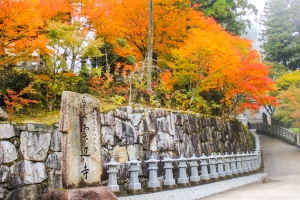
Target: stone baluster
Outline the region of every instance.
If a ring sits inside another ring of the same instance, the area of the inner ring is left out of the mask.
[[[186,170],[187,168],[187,163],[186,165],[187,159],[182,155],[181,154],[180,158],[177,159],[179,171],[178,182],[178,186],[181,187],[186,187],[190,186],[189,179],[187,176]]]
[[[252,169],[251,164],[251,160],[249,152],[247,150],[246,155],[246,161],[249,174],[250,172],[251,174]]]
[[[233,176],[237,177],[238,175],[238,171],[236,165],[236,156],[233,152],[230,154],[231,168],[231,169]]]
[[[239,151],[236,155],[236,163],[238,172],[241,176],[243,173],[242,162],[242,158],[240,153],[239,155]]]
[[[248,170],[246,156],[244,152],[242,152],[241,156],[242,160],[242,164],[243,174],[247,175],[248,174]]]
[[[216,168],[216,163],[217,165],[216,159],[216,155],[215,157],[214,153],[211,153],[211,155],[209,157],[210,173],[210,179],[213,181],[217,181],[218,179],[218,174]]]
[[[202,182],[203,183],[208,183],[210,180],[210,175],[208,173],[208,157],[203,153],[201,157],[200,158],[201,164],[200,162],[201,168],[201,172],[200,179]]]
[[[227,178],[231,178],[232,174],[231,167],[230,169],[230,164],[231,160],[230,162],[230,157],[227,152],[226,152],[224,156],[222,157],[224,157],[225,169],[225,176],[226,174]]]
[[[299,146],[300,144],[299,133],[297,133],[296,138],[297,142],[297,146]]]
[[[117,183],[117,172],[118,174],[117,166],[120,165],[120,164],[114,161],[114,158],[111,158],[109,163],[104,164],[107,166],[108,166],[109,170],[107,172],[109,175],[108,183],[107,187],[111,189],[114,192],[119,192],[120,190],[120,188],[118,184]]]
[[[256,156],[255,155],[251,150],[250,155],[250,162],[252,170],[252,172],[255,172],[256,170],[255,164]]]
[[[221,180],[225,180],[226,178],[226,177],[223,165],[223,157],[220,152],[217,157],[218,171],[218,175]]]
[[[257,151],[254,151],[254,163],[255,169],[257,172],[259,168],[258,164],[259,166],[258,161],[259,157],[257,156],[259,156]]]
[[[199,164],[196,162],[201,158],[196,157],[194,153],[191,158],[187,159],[189,160],[189,164],[191,169],[191,174],[190,179],[191,185],[195,186],[200,184],[201,183],[199,174],[198,169]]]
[[[171,158],[170,158],[168,154],[162,161],[163,162],[164,162],[165,175],[164,184],[164,188],[167,189],[172,189],[177,188],[177,185],[175,183],[175,179],[173,177],[173,173],[172,171],[173,167],[172,162],[176,160]]]
[[[132,159],[130,161],[126,162],[130,166],[128,172],[129,170],[130,175],[130,179],[128,187],[128,190],[130,194],[138,194],[142,192],[141,187],[141,183],[139,182],[138,175],[139,169],[140,171],[139,163],[141,163],[141,161],[136,160],[133,156]]]
[[[144,162],[149,164],[148,171],[149,169],[149,180],[147,184],[148,185],[148,189],[150,192],[154,192],[161,191],[162,189],[160,182],[159,180],[158,182],[157,171],[158,169],[157,164],[160,160],[155,159],[152,154],[150,158],[150,159]]]

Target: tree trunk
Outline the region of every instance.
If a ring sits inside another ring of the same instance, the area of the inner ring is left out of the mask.
[[[152,0],[148,0],[149,6],[149,19],[148,36],[148,58],[147,76],[147,89],[148,91],[152,91],[151,85],[152,73],[152,55],[153,55],[152,51],[153,43],[152,39],[153,35],[153,29],[152,31],[153,25],[153,9]]]

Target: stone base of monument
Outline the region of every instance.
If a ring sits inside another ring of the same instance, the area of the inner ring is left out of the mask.
[[[138,189],[136,190],[127,190],[127,194],[130,195],[136,195],[144,193],[142,189]]]
[[[43,197],[43,200],[78,200],[82,199],[97,200],[101,199],[110,200],[117,200],[116,196],[109,188],[104,186],[99,186],[101,187],[91,187],[85,188],[69,189],[63,190],[53,189],[49,190]]]
[[[170,190],[177,189],[177,185],[176,184],[174,185],[165,185],[163,186],[163,190]]]
[[[158,187],[150,187],[146,188],[146,191],[149,192],[158,192],[162,191],[162,187],[160,186]]]
[[[202,181],[193,181],[192,183],[191,181],[191,186],[196,186],[201,185]]]

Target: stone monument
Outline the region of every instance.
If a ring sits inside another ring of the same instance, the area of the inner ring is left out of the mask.
[[[64,91],[62,95],[60,123],[59,124],[59,130],[63,133],[62,136],[62,186],[67,189],[97,186],[101,185],[101,176],[102,172],[101,155],[100,118],[99,110],[100,102],[99,100],[87,94],[80,94],[68,91]]]

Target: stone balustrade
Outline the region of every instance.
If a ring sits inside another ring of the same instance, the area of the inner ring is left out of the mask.
[[[279,139],[292,145],[295,145],[300,146],[299,139],[299,133],[295,134],[286,128],[275,125],[264,124],[262,123],[258,123],[257,126],[256,132],[262,134],[267,135],[278,138]]]
[[[216,181],[225,180],[231,178],[247,175],[255,173],[259,171],[261,167],[261,152],[258,137],[254,135],[255,140],[257,141],[254,152],[245,152],[234,154],[233,152],[230,154],[225,153],[224,155],[213,153],[208,157],[204,154],[200,157],[193,155],[189,158],[185,158],[182,154],[178,159],[171,158],[168,154],[161,160],[155,159],[152,155],[149,160],[143,161],[149,164],[148,171],[149,169],[149,179],[148,184],[144,191],[154,192],[163,190],[174,189],[182,187],[188,187],[191,185],[199,185]],[[136,170],[128,170],[131,171],[135,171],[134,178],[132,173],[130,173],[130,183],[127,190],[131,192],[127,194],[141,194],[141,189],[137,171],[138,171],[137,163],[142,162],[135,159],[136,158],[132,158],[127,167],[130,169],[134,168]],[[114,176],[116,172],[109,167],[109,178],[108,183],[113,183],[113,190],[118,196],[119,192],[115,190],[120,187],[115,185],[116,181]],[[157,163],[164,163],[164,168],[165,170],[163,175],[164,179],[160,181],[158,180]],[[174,165],[177,165],[179,170],[177,175],[174,179],[174,175],[173,171]],[[106,164],[106,165],[114,167],[118,166],[120,164],[113,161]],[[139,185],[135,188],[130,185]],[[112,185],[108,185],[111,189]]]

